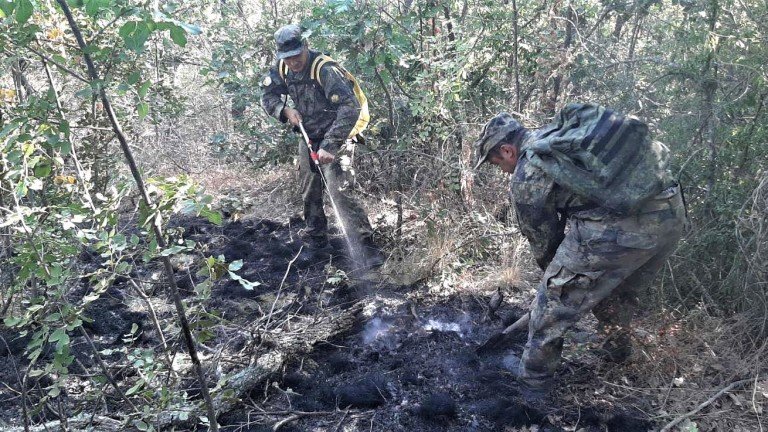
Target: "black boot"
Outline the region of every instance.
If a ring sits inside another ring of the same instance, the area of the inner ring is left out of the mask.
[[[502,359],[502,367],[511,373],[516,381],[516,387],[522,399],[528,403],[536,406],[543,403],[549,398],[552,389],[553,377],[539,378],[527,377],[521,365],[521,359],[514,352],[510,352]]]

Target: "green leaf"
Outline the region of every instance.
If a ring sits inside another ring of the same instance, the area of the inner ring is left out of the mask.
[[[22,318],[16,317],[6,317],[4,320],[4,324],[8,327],[13,327],[20,323],[22,320]]]
[[[135,71],[128,76],[127,81],[128,84],[133,85],[137,83],[140,80],[141,74],[139,71]]]
[[[34,171],[35,177],[37,177],[41,178],[46,177],[51,173],[52,169],[51,164],[46,162],[45,162],[35,166]]]
[[[217,211],[214,211],[204,208],[200,212],[201,216],[206,217],[208,221],[216,225],[221,225],[223,221],[223,218],[221,213]]]
[[[127,83],[121,82],[118,86],[116,90],[117,94],[121,96],[125,95],[128,91],[130,87]]]
[[[15,17],[18,23],[25,24],[29,19],[34,11],[34,7],[30,0],[19,0],[16,4]]]
[[[144,381],[143,379],[139,379],[137,383],[132,387],[128,390],[126,392],[126,396],[130,396],[139,391],[144,385]]]
[[[155,22],[154,24],[154,28],[159,31],[168,30],[169,30],[174,26],[176,26],[174,24],[170,22],[161,21],[159,22]]]
[[[14,7],[15,7],[15,3],[11,1],[4,0],[0,0],[0,18],[10,17],[13,13]]]
[[[252,290],[256,287],[261,285],[261,283],[259,282],[255,282],[249,281],[230,271],[231,272],[228,272],[230,278],[235,281],[239,282],[242,287],[247,290]]]
[[[30,360],[33,361],[33,362],[37,360],[37,359],[40,355],[42,353],[42,349],[40,348],[38,348],[34,350],[26,357]]]
[[[67,331],[72,331],[79,327],[83,324],[82,320],[78,319],[76,319],[71,323],[66,326]]]
[[[138,90],[138,93],[139,97],[143,99],[147,95],[148,91],[151,86],[152,82],[148,80],[143,83],[142,84]]]
[[[145,102],[140,102],[137,107],[137,110],[139,117],[140,120],[144,119],[148,114],[149,110],[149,105]]]
[[[75,96],[85,99],[89,99],[94,95],[93,90],[91,86],[89,85],[75,93]]]
[[[145,43],[151,32],[151,30],[146,22],[142,21],[130,21],[123,25],[118,32],[123,39],[125,44],[128,49],[138,52],[142,51]]]
[[[125,39],[131,36],[135,31],[137,26],[137,22],[135,21],[129,21],[124,24],[121,27],[118,32],[120,36],[124,39]]]
[[[65,141],[61,141],[60,144],[59,150],[60,150],[62,156],[70,155],[71,151],[71,142],[68,140]]]
[[[86,12],[89,16],[94,17],[98,15],[99,11],[109,6],[111,1],[107,0],[86,0],[85,6]]]
[[[70,340],[69,336],[64,328],[59,328],[52,333],[49,337],[49,342],[56,342],[57,349],[60,350],[69,345]]]
[[[135,420],[137,421],[134,421],[134,426],[140,431],[148,431],[149,429],[149,425],[143,421],[139,420]]]
[[[187,39],[185,30],[179,26],[174,26],[170,28],[170,36],[174,43],[179,46],[184,47],[187,43]]]
[[[60,124],[59,125],[59,131],[65,135],[65,137],[69,135],[70,133],[70,128],[69,123],[65,120],[61,120]]]
[[[210,291],[212,284],[211,279],[207,279],[202,282],[196,285],[195,284],[194,290],[197,295],[203,297],[207,297],[210,295]]]
[[[58,143],[60,140],[59,136],[54,134],[50,135],[49,134],[46,138],[46,142],[53,147],[55,147]]]
[[[50,389],[48,393],[49,396],[53,398],[57,397],[60,393],[60,387],[57,385],[56,385]]]
[[[186,250],[188,248],[185,246],[179,245],[175,245],[160,252],[161,257],[162,256],[170,256],[182,251]]]

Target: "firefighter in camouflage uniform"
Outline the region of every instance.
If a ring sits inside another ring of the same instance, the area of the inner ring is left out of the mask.
[[[301,122],[317,155],[320,165],[316,166],[304,141],[299,141],[299,159],[300,179],[304,204],[303,214],[306,224],[302,237],[305,252],[300,260],[312,261],[326,257],[330,251],[327,235],[327,220],[323,207],[323,179],[320,174],[321,170],[340,213],[347,233],[363,246],[369,266],[381,265],[383,257],[372,241],[372,229],[365,212],[359,203],[345,192],[345,174],[337,154],[349,140],[355,138],[364,125],[360,123],[363,116],[367,125],[367,104],[363,107],[355,94],[356,84],[353,77],[336,62],[316,51],[310,50],[302,29],[297,25],[287,25],[278,29],[274,35],[277,47],[277,61],[262,82],[262,106],[268,114],[284,123],[288,122],[297,130]]]
[[[522,357],[510,362],[518,379],[529,388],[544,393],[560,362],[564,333],[589,311],[593,312],[605,337],[601,351],[608,360],[622,362],[631,354],[630,323],[638,304],[637,295],[653,280],[654,276],[677,245],[686,222],[686,213],[680,188],[673,179],[668,168],[666,147],[642,135],[644,124],[636,123],[641,134],[633,136],[630,120],[606,108],[595,105],[570,104],[561,112],[560,121],[536,130],[528,130],[507,113],[499,114],[487,123],[480,138],[475,144],[478,155],[477,168],[486,161],[512,175],[510,195],[515,207],[520,230],[529,241],[535,260],[544,272],[531,307],[527,341]],[[593,177],[597,173],[612,173],[601,183],[589,177],[579,177],[579,171]]]

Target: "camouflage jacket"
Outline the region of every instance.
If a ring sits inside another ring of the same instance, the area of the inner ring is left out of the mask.
[[[321,53],[310,50],[307,65],[304,71],[298,74],[289,70],[284,79],[280,77],[277,63],[270,69],[268,74],[262,81],[262,106],[268,114],[284,122],[288,121],[283,114],[283,108],[289,106],[299,111],[302,117],[304,126],[312,142],[320,142],[319,148],[335,153],[345,141],[354,127],[360,112],[360,105],[353,92],[353,83],[346,79],[338,67],[333,63],[324,64],[319,72],[323,86],[310,78],[310,69],[313,61]],[[284,99],[284,95],[290,95],[290,103]]]
[[[523,144],[520,157],[512,177],[510,195],[516,211],[517,221],[522,233],[529,241],[534,258],[542,270],[546,268],[554,256],[558,247],[563,240],[567,219],[572,213],[597,207],[580,197],[560,186],[541,169],[530,164],[531,153],[527,152]]]

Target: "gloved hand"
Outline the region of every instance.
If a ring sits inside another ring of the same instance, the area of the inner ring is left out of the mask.
[[[321,148],[317,151],[318,156],[318,160],[320,164],[325,164],[332,163],[335,159],[335,155]]]

